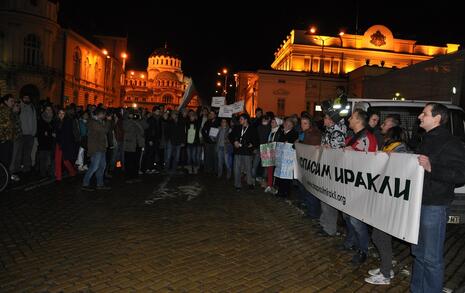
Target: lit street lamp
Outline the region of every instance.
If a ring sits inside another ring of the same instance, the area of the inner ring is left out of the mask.
[[[107,59],[111,57],[108,55],[108,51],[105,49],[103,49],[102,52],[103,53],[105,57],[104,62],[104,74],[103,91],[103,102],[105,105],[106,91],[106,75],[107,75],[106,71],[106,67]]]

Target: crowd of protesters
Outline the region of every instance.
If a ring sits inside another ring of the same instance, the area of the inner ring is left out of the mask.
[[[83,191],[110,190],[106,178],[111,178],[117,170],[121,171],[127,183],[139,182],[139,175],[164,173],[175,175],[197,174],[202,173],[233,180],[232,184],[237,192],[241,192],[245,180],[248,189],[263,188],[265,192],[284,198],[288,197],[296,184],[298,194],[306,203],[308,216],[318,221],[321,228],[316,234],[325,238],[339,235],[338,219],[343,223],[346,237],[338,249],[353,253],[352,264],[359,265],[366,262],[370,237],[379,251],[381,262],[380,268],[371,270],[366,281],[372,284],[389,284],[393,277],[391,236],[319,200],[299,183],[292,180],[274,177],[273,167],[261,167],[259,145],[271,142],[301,143],[339,149],[368,152],[409,152],[421,154],[418,163],[426,169],[425,182],[428,188],[424,190],[419,244],[413,246],[412,252],[415,257],[411,287],[413,292],[435,292],[442,285],[443,267],[442,257],[446,222],[445,209],[450,203],[454,185],[465,182],[465,149],[443,126],[448,118],[447,108],[437,103],[428,104],[420,116],[420,126],[427,132],[417,150],[408,147],[405,131],[397,114],[388,115],[381,123],[379,114],[355,109],[349,118],[341,117],[340,112],[332,110],[325,111],[323,118],[317,121],[305,111],[299,116],[280,117],[258,108],[253,118],[246,113],[227,118],[217,117],[217,112],[206,107],[195,110],[184,109],[180,111],[166,109],[162,104],[150,110],[129,108],[105,109],[100,105],[83,108],[71,104],[64,109],[45,101],[33,106],[28,96],[19,101],[10,95],[2,97],[0,108],[0,161],[9,168],[13,182],[21,180],[34,170],[42,176],[61,181],[64,173],[72,177],[85,172],[81,187]]]

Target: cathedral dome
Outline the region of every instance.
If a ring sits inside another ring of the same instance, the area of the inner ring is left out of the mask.
[[[165,46],[166,47],[159,48],[154,50],[150,56],[151,57],[157,57],[159,56],[170,57],[174,58],[179,59],[179,55],[174,52],[170,50]]]
[[[158,74],[155,79],[158,80],[166,80],[179,81],[179,80],[176,74],[168,71],[165,71]]]

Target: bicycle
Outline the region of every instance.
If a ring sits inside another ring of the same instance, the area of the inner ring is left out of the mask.
[[[9,184],[10,176],[7,168],[0,162],[0,192],[2,192],[8,185]]]

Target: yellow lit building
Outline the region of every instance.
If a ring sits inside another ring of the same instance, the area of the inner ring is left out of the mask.
[[[272,70],[261,70],[257,72],[239,72],[237,79],[238,85],[236,100],[245,100],[245,104],[250,106],[247,111],[253,114],[256,107],[260,107],[267,111],[271,111],[287,115],[305,110],[313,112],[315,108],[320,102],[334,97],[336,88],[341,85],[353,96],[361,92],[361,85],[353,84],[364,80],[364,76],[359,75],[364,72],[371,76],[381,74],[396,68],[401,68],[424,61],[428,60],[436,56],[456,52],[460,46],[456,44],[448,44],[442,47],[417,44],[415,40],[396,39],[391,31],[383,25],[373,25],[363,35],[341,34],[337,36],[329,36],[319,35],[314,32],[302,30],[292,30],[275,53],[275,59],[271,65]],[[349,79],[350,72],[365,66],[371,70],[357,71],[357,78]],[[253,79],[253,91],[250,90],[250,83]]]
[[[124,62],[120,54],[126,50],[127,39],[107,36],[84,37],[71,30],[62,28],[58,22],[59,3],[55,0],[34,1],[26,0],[0,1],[0,95],[11,94],[17,97],[29,96],[34,103],[46,99],[56,104],[65,106],[71,103],[82,105],[102,103],[106,106],[117,107],[121,105],[121,80],[122,66]]]
[[[126,38],[103,36],[94,36],[93,42],[70,30],[63,30],[65,38],[65,53],[63,103],[65,105],[72,103],[83,106],[90,104],[96,105],[101,103],[106,107],[121,107],[121,84],[120,79],[122,75],[122,65],[124,61],[122,55],[126,50],[127,42]]]
[[[166,47],[157,49],[149,56],[147,69],[146,71],[134,70],[127,70],[124,85],[125,92],[124,105],[130,107],[139,107],[151,109],[153,106],[163,104],[166,108],[177,109],[181,103],[188,84],[188,78],[184,76],[181,66],[182,62],[178,55],[169,50]],[[187,104],[187,108],[195,109],[200,105],[198,97],[194,95]]]

